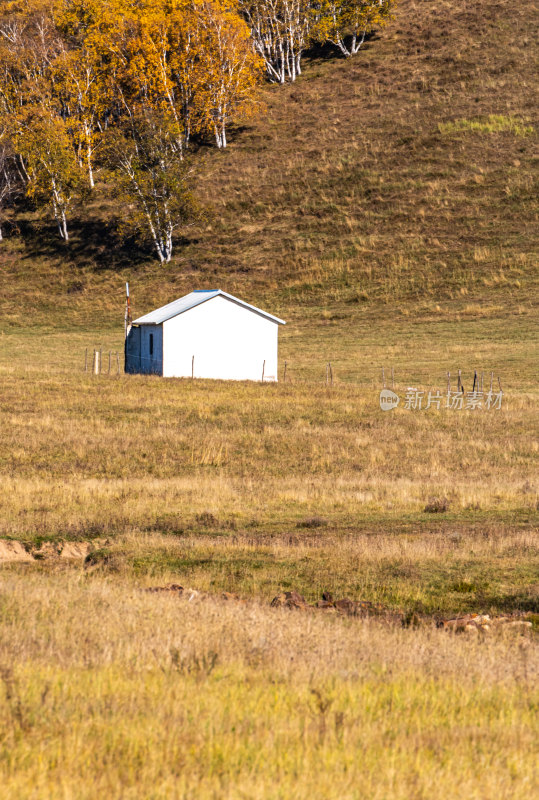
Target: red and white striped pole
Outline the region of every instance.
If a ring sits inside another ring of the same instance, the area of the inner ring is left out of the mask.
[[[126,281],[126,297],[125,320],[125,338],[127,338],[131,325],[131,317],[130,300],[129,285]]]

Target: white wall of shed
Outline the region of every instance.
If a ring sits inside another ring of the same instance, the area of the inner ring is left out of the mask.
[[[194,355],[194,377],[233,380],[261,380],[263,371],[265,380],[277,381],[278,335],[278,324],[221,296],[217,296],[163,323],[163,375],[167,377],[191,377]]]

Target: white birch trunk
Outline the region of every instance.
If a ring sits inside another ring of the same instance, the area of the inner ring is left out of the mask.
[[[130,179],[141,202],[145,216],[148,222],[148,226],[160,261],[162,264],[164,261],[164,257],[158,235],[152,219],[151,212],[138,183],[134,172],[130,164],[124,161],[123,168]]]
[[[21,155],[17,155],[16,162],[17,170],[24,184],[28,184],[30,180],[24,161],[23,157]]]
[[[85,125],[84,129],[86,141],[86,157],[88,176],[89,184],[91,189],[95,188],[92,159],[93,159],[93,150],[91,140],[91,131],[87,125]]]
[[[226,121],[224,115],[222,120],[221,137],[221,145],[223,149],[227,147],[226,130]]]
[[[95,188],[95,184],[93,172],[92,161],[92,150],[90,145],[88,145],[87,150],[87,160],[88,176],[90,188],[93,189]]]
[[[358,41],[355,33],[352,41],[351,51],[352,56],[353,55],[357,54],[365,41],[367,29],[366,26],[363,31],[361,36]]]
[[[58,186],[54,177],[51,177],[52,199],[53,210],[59,233],[61,238],[68,242],[69,238],[67,223],[66,210],[64,201],[61,190]]]
[[[67,220],[66,216],[65,209],[62,208],[60,215],[61,219],[61,235],[65,242],[69,241],[69,235],[67,225]]]

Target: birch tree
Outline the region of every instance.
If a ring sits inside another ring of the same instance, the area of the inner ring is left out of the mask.
[[[179,133],[178,144],[180,151],[187,147],[193,132],[212,132],[219,148],[226,146],[226,127],[233,114],[240,114],[245,117],[252,113],[256,104],[256,89],[262,73],[261,61],[255,52],[248,27],[238,13],[238,7],[233,0],[195,0],[191,2],[152,0],[146,13],[133,20],[136,32],[127,44],[124,99],[130,98],[136,102],[150,103],[152,107],[172,116]]]
[[[304,51],[311,41],[311,28],[316,15],[313,5],[307,0],[240,0],[240,8],[249,25],[256,51],[263,59],[268,77],[270,81],[283,83],[287,80],[294,81],[301,73],[301,62]]]
[[[317,32],[317,38],[323,41],[328,41],[336,46],[345,57],[350,57],[358,53],[364,42],[367,34],[376,27],[383,27],[391,17],[392,8],[394,4],[393,0],[325,0],[321,5],[316,28]]]
[[[70,119],[69,129],[73,135],[73,146],[77,154],[80,167],[85,169],[89,186],[92,190],[95,185],[95,159],[100,139],[106,126],[111,111],[112,95],[111,83],[98,55],[84,47],[80,50],[64,52],[56,61],[54,67],[54,78],[61,108],[59,113],[65,120]]]
[[[137,114],[122,133],[118,128],[110,132],[107,150],[109,163],[114,173],[118,196],[132,209],[126,224],[137,233],[150,238],[161,263],[169,263],[173,252],[173,235],[178,228],[186,226],[196,215],[196,205],[190,190],[190,171],[185,161],[180,158],[176,145],[179,132],[173,119],[146,109]]]
[[[204,0],[196,8],[195,27],[198,51],[205,54],[203,70],[197,82],[194,100],[194,106],[202,128],[212,129],[218,149],[227,146],[227,126],[233,116],[239,113],[245,118],[255,111],[255,90],[263,69],[262,60],[256,53],[250,37],[249,28],[237,14],[234,6]]]
[[[24,116],[20,118],[14,137],[15,144],[25,161],[28,178],[26,194],[37,202],[41,201],[51,206],[60,237],[65,241],[69,241],[68,222],[68,215],[77,192],[81,185],[81,174],[66,125],[60,118],[52,116],[46,110],[32,109]]]

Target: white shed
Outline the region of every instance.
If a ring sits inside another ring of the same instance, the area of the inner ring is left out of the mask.
[[[159,374],[165,377],[191,377],[221,379],[278,381],[278,328],[284,321],[221,290],[197,290],[135,320],[127,336],[125,354],[125,371],[129,373]]]

